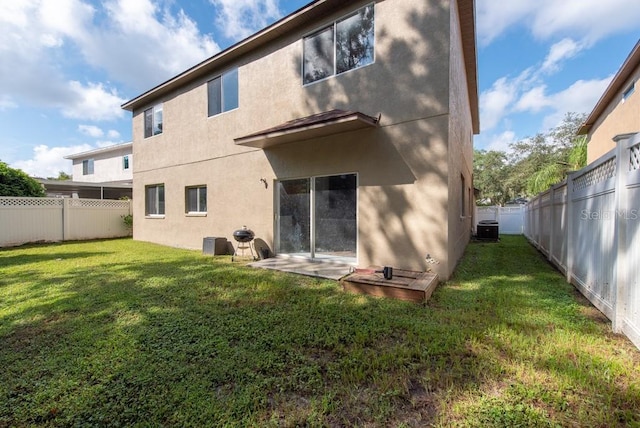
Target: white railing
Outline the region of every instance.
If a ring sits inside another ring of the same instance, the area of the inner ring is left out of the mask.
[[[483,220],[493,220],[499,222],[499,234],[523,234],[525,209],[523,205],[518,206],[508,206],[504,207],[498,206],[480,206],[476,207],[475,222],[477,223]]]
[[[640,133],[622,135],[615,138],[617,147],[584,169],[571,173],[566,181],[537,196],[527,204],[525,216],[525,235],[590,301],[612,321],[614,331],[624,333],[640,349]]]
[[[0,247],[19,245],[31,242],[52,242],[68,240],[79,240],[120,237],[129,235],[130,231],[124,223],[123,216],[131,213],[131,201],[110,200],[45,198],[0,197]]]

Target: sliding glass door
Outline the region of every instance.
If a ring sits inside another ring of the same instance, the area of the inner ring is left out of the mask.
[[[278,253],[311,256],[310,223],[311,183],[310,179],[283,180],[278,185],[279,201],[279,244]]]
[[[278,219],[277,223],[278,253],[316,258],[339,258],[348,261],[355,261],[357,244],[357,178],[355,174],[344,174],[335,176],[317,177],[280,181],[278,185],[277,206]]]

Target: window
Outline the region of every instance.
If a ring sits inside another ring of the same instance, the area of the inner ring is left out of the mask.
[[[145,187],[145,215],[150,216],[163,216],[165,213],[165,190],[163,184],[159,184],[157,185],[151,185]]]
[[[238,108],[239,103],[238,82],[238,69],[234,69],[208,82],[208,116],[212,116]]]
[[[324,78],[334,74],[334,28],[332,26],[324,29],[315,34],[304,39],[303,45],[304,53],[304,83],[310,83]]]
[[[83,160],[82,164],[83,166],[83,175],[90,175],[94,174],[94,159],[86,159],[88,160]]]
[[[465,179],[463,175],[461,175],[461,217],[466,217],[466,202],[465,198],[466,192],[466,188]]]
[[[195,186],[193,187],[185,187],[185,213],[207,213],[207,190],[206,186]]]
[[[374,58],[374,5],[371,4],[303,39],[303,83],[308,84],[327,77],[364,66],[373,62]]]
[[[633,82],[625,91],[623,94],[622,100],[624,101],[630,96],[634,93],[635,89],[635,82]]]
[[[156,135],[161,134],[163,130],[163,104],[159,104],[155,106],[144,111],[144,137],[147,138]]]
[[[130,156],[126,155],[124,156],[123,157],[123,168],[124,170],[128,170],[130,166],[129,161],[129,157]]]

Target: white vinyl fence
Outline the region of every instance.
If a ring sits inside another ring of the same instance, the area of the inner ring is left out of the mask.
[[[0,197],[0,247],[19,245],[31,242],[49,242],[121,237],[129,235],[130,231],[125,225],[122,217],[131,213],[131,201],[61,198],[42,198]]]
[[[640,133],[622,135],[614,138],[618,147],[583,169],[570,174],[566,182],[555,186],[530,201],[526,208],[525,223],[525,236],[558,267],[575,286],[601,311],[612,321],[614,331],[624,333],[640,349]]]
[[[499,234],[524,234],[524,225],[525,205],[520,205],[518,206],[508,206],[504,207],[498,206],[480,206],[476,207],[476,214],[475,219],[477,223],[483,220],[493,220],[499,222]]]

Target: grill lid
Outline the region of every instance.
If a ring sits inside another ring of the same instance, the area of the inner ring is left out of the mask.
[[[254,239],[255,235],[253,231],[249,229],[245,226],[243,226],[242,229],[239,229],[233,232],[233,236],[236,241],[241,242],[249,242]]]

